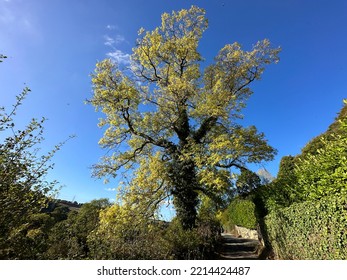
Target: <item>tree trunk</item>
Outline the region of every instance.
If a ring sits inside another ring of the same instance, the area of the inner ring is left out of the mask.
[[[191,161],[174,161],[172,164],[170,175],[173,187],[172,192],[174,199],[174,205],[176,209],[178,219],[179,219],[182,225],[183,229],[187,230],[194,228],[196,224],[198,200],[198,194],[196,190],[197,185],[197,181],[194,163]]]

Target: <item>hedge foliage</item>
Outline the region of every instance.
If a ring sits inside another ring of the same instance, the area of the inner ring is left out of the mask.
[[[342,198],[337,196],[330,196],[317,201],[308,201],[301,203],[294,203],[292,206],[271,212],[265,219],[268,235],[276,257],[280,259],[294,259],[307,260],[312,259],[316,260],[339,259],[347,259],[347,197]]]
[[[289,156],[282,159],[279,173],[277,179],[269,185],[262,188],[255,194],[257,207],[262,206],[262,217],[265,216],[266,234],[277,258],[284,259],[347,259],[347,146],[347,100],[344,100],[345,105],[334,122],[326,132],[310,141],[303,150],[301,154],[294,157]]]
[[[256,229],[257,225],[257,220],[255,212],[255,204],[250,200],[239,198],[235,198],[224,212],[222,216],[222,222],[224,226],[228,229],[232,229],[236,225],[244,227],[250,229]]]

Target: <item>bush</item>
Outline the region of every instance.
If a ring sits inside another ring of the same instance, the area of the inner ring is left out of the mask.
[[[34,259],[38,257],[45,246],[42,241],[44,238],[39,236],[45,236],[42,230],[37,228],[31,229],[27,227],[32,217],[40,214],[41,209],[45,207],[49,197],[55,194],[56,190],[56,181],[51,182],[45,181],[49,170],[54,166],[50,162],[55,152],[59,150],[62,144],[57,145],[54,149],[46,154],[40,155],[40,147],[44,139],[43,134],[44,130],[43,125],[45,120],[43,117],[41,120],[33,119],[22,129],[17,129],[15,117],[22,103],[30,92],[30,88],[26,88],[15,98],[17,100],[12,109],[7,112],[4,107],[0,107],[0,259]],[[0,60],[5,57],[0,55]]]
[[[89,234],[87,243],[90,251],[90,258],[95,259],[127,259],[131,260],[168,259],[205,259],[213,257],[214,249],[217,242],[220,227],[217,221],[206,218],[198,220],[197,227],[190,230],[184,230],[177,218],[168,224],[157,220],[149,219],[139,215],[132,215],[135,211],[130,211],[126,207],[115,204],[109,208],[101,211],[99,226]]]
[[[90,258],[95,259],[105,259],[112,260],[110,259],[125,260],[149,260],[166,259],[170,258],[166,247],[161,244],[163,244],[162,233],[158,228],[154,229],[151,225],[141,227],[131,228],[124,233],[124,236],[114,235],[113,237],[111,226],[108,231],[98,231],[92,232],[88,239],[88,245],[90,249]]]
[[[90,258],[95,259],[130,259],[128,260],[164,259],[168,258],[167,248],[163,245],[163,233],[164,227],[156,221],[137,214],[135,209],[115,204],[108,208],[100,211],[100,221],[98,227],[89,234],[86,241],[90,251]]]
[[[311,201],[318,200],[324,197],[334,195],[343,196],[347,195],[347,101],[344,100],[345,105],[335,122],[329,128],[326,132],[310,141],[302,150],[301,154],[294,157],[290,156],[283,157],[281,161],[277,179],[266,188],[261,190],[259,194],[267,213],[282,208],[287,207],[296,202]]]
[[[235,225],[244,227],[250,229],[256,229],[257,225],[256,211],[255,204],[250,200],[238,198],[235,198],[224,212],[222,216],[222,222],[224,227],[229,230],[232,229]]]
[[[202,255],[199,248],[202,241],[200,237],[197,233],[196,229],[184,230],[181,225],[177,218],[171,222],[169,227],[164,237],[165,241],[164,245],[170,253],[172,259],[176,259],[180,260],[187,259],[185,260],[194,259],[201,259]]]
[[[219,222],[215,220],[198,220],[198,227],[188,230],[184,230],[181,224],[176,217],[170,224],[164,235],[165,243],[163,244],[167,249],[172,259],[185,260],[209,259],[214,258],[215,247],[216,247],[219,236],[220,226]]]
[[[274,211],[267,216],[265,220],[268,234],[276,257],[280,259],[323,259],[347,259],[347,198],[341,198],[337,196],[324,197],[319,201],[308,201],[300,203],[295,203],[291,206],[287,208]]]
[[[347,120],[344,120],[343,124],[344,134],[340,135],[332,135],[329,141],[323,138],[321,140],[324,144],[324,148],[318,150],[316,155],[309,154],[306,158],[300,161],[295,171],[296,171],[298,180],[296,188],[297,190],[297,196],[302,200],[316,200],[322,197],[335,194],[342,195],[347,195],[347,138]]]

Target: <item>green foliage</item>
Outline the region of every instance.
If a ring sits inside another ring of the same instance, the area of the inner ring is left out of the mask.
[[[295,169],[298,162],[298,157],[286,156],[281,159],[280,166],[277,178],[270,186],[272,193],[272,208],[285,207],[290,205],[297,200],[295,194],[294,196],[294,191],[297,185],[297,174]]]
[[[270,184],[259,188],[255,193],[254,198],[262,225],[263,233],[279,258],[288,259],[346,259],[346,234],[343,229],[346,225],[346,205],[345,201],[347,189],[347,106],[346,104],[335,121],[326,132],[310,141],[304,148],[301,154],[295,157],[290,156],[282,158],[280,168],[277,179]],[[262,219],[265,215],[265,227]]]
[[[323,135],[314,139],[316,149],[305,147],[302,154],[299,158],[296,165],[295,172],[297,177],[296,192],[298,200],[314,200],[328,195],[337,194],[344,196],[347,191],[347,136],[347,101],[344,100],[345,105],[340,112],[336,120]],[[312,142],[307,145],[312,147]]]
[[[47,241],[47,250],[45,253],[45,258],[52,259],[84,259],[89,258],[89,249],[87,243],[87,239],[93,230],[96,230],[99,225],[99,217],[100,211],[110,206],[108,199],[100,199],[98,200],[92,200],[91,202],[83,204],[81,208],[77,211],[66,212],[66,207],[56,207],[50,215],[55,218],[55,223],[49,232],[49,237]]]
[[[47,214],[43,213],[37,213],[33,214],[26,214],[26,222],[12,229],[10,233],[7,237],[6,244],[3,248],[5,254],[3,253],[2,257],[6,259],[42,259],[44,253],[47,248],[47,243],[48,233],[50,228],[54,223],[54,219]]]
[[[290,156],[283,156],[281,160],[277,177],[278,180],[284,180],[288,182],[296,182],[295,179],[295,172],[294,172],[296,161],[296,157]]]
[[[168,248],[168,252],[172,253],[174,259],[184,259],[188,260],[193,259],[199,259],[201,256],[199,245],[201,244],[201,238],[197,233],[197,229],[184,230],[180,222],[176,219],[176,220],[172,221],[164,237],[166,240],[165,244]]]
[[[313,259],[317,260],[334,259],[341,259],[345,260],[347,257],[347,201],[346,197],[330,196],[317,201],[308,201],[300,203],[295,203],[290,207],[271,212],[265,219],[267,228],[268,235],[277,258],[284,259]]]
[[[232,229],[236,225],[248,228],[249,229],[256,229],[257,225],[257,220],[255,204],[250,200],[237,197],[232,201],[228,207],[224,212],[222,216],[222,220],[223,226],[227,229]]]
[[[0,259],[37,259],[42,258],[43,254],[47,248],[47,242],[48,234],[55,221],[54,217],[42,212],[51,198],[56,192],[56,181],[49,182],[45,179],[48,172],[54,166],[51,162],[52,157],[61,147],[63,143],[56,145],[51,151],[46,154],[40,155],[40,151],[41,145],[44,139],[43,134],[44,130],[43,126],[45,119],[33,119],[22,129],[17,129],[15,117],[22,103],[31,90],[27,87],[16,97],[16,101],[11,110],[7,111],[5,107],[0,107],[0,226]],[[3,55],[0,55],[0,62],[7,57]]]
[[[70,211],[68,207],[66,206],[59,205],[54,208],[54,209],[50,214],[54,219],[56,223],[67,219]]]
[[[75,220],[78,213],[74,211],[70,212],[67,219],[56,223],[49,232],[49,236],[47,242],[47,249],[44,254],[44,258],[53,260],[58,259],[70,259],[68,260],[77,259],[82,259],[86,258],[86,254],[85,249],[82,242],[78,239],[76,233],[74,229]]]
[[[27,231],[27,224],[32,216],[39,213],[42,208],[44,208],[47,202],[47,197],[54,194],[56,182],[47,182],[45,179],[48,170],[52,168],[50,161],[55,152],[60,149],[61,144],[57,145],[53,150],[46,155],[39,156],[40,145],[43,139],[43,128],[44,118],[40,120],[32,119],[26,127],[22,130],[16,130],[14,117],[20,105],[30,91],[27,87],[21,94],[17,96],[17,102],[9,113],[3,108],[0,108],[0,131],[1,135],[0,152],[0,222],[1,226],[0,231],[0,258],[37,258],[36,253],[29,254],[25,253],[25,248],[38,246],[37,244],[34,246],[32,242],[33,237],[38,235],[39,230],[35,230],[37,234],[33,234],[33,231]]]
[[[163,244],[167,249],[171,258],[174,259],[183,259],[187,260],[200,259],[210,259],[214,257],[215,248],[219,234],[220,228],[219,222],[215,220],[205,219],[207,220],[199,220],[197,227],[193,229],[188,230],[184,230],[184,229],[178,219],[174,219],[170,224],[168,228],[165,232],[163,237],[165,241]]]
[[[341,135],[334,135],[330,142],[323,139],[321,140],[324,145],[323,149],[319,149],[315,155],[310,154],[304,159],[300,161],[296,169],[297,178],[298,178],[296,190],[297,197],[302,200],[315,200],[328,195],[335,194],[343,196],[347,195],[347,135],[347,131]],[[345,129],[347,129],[347,123],[345,120],[343,123]]]
[[[298,160],[297,157],[289,156],[284,156],[281,160],[278,174],[276,179],[270,183],[260,188],[255,192],[255,196],[257,207],[261,207],[262,215],[265,216],[269,212],[274,211],[280,208],[287,207],[297,200],[294,194],[294,190],[297,185],[297,176],[295,170],[296,164]]]
[[[334,140],[335,136],[335,135],[339,135],[344,134],[343,129],[343,127],[341,127],[341,121],[345,120],[347,116],[347,107],[345,101],[343,107],[340,111],[334,122],[328,127],[327,131],[309,141],[302,150],[300,157],[305,159],[306,155],[313,155],[317,154],[320,149],[324,148],[325,144],[322,140],[323,138],[326,141]]]
[[[162,237],[162,230],[151,225],[140,227],[130,227],[127,231],[124,236],[112,235],[112,226],[111,224],[107,230],[92,232],[88,239],[88,245],[90,249],[90,259],[107,259],[130,260],[139,260],[162,259],[169,259],[170,257],[166,247],[165,249]]]
[[[261,180],[257,174],[245,168],[243,168],[240,175],[238,175],[236,183],[237,190],[238,194],[244,196],[261,186]]]
[[[154,220],[148,219],[137,214],[137,209],[132,209],[125,205],[114,204],[110,207],[100,212],[100,222],[98,227],[88,235],[87,243],[90,250],[90,258],[95,259],[163,259],[167,258],[167,251],[162,245],[162,228],[161,224]]]
[[[344,110],[342,110],[337,120],[331,125],[326,133],[310,142],[303,150],[302,154],[296,157],[289,157],[283,158],[278,178],[274,183],[274,196],[271,198],[276,200],[278,206],[285,207],[295,202],[310,200],[316,200],[328,195],[336,194],[342,196],[346,194],[347,190],[347,130],[347,117]]]
[[[203,197],[201,200],[201,204],[199,205],[198,214],[198,219],[201,220],[208,220],[212,221],[216,219],[218,220],[222,212],[230,203],[234,197],[235,196],[229,196],[231,197],[224,198],[221,200],[216,199],[216,200],[212,199],[208,197]]]
[[[329,128],[326,132],[310,141],[302,150],[302,154],[295,156],[287,156],[282,158],[278,175],[276,179],[270,184],[266,188],[262,188],[258,193],[258,202],[260,198],[268,213],[281,208],[290,206],[293,202],[299,202],[309,200],[315,200],[334,194],[341,196],[345,195],[347,191],[347,115],[347,105],[345,105],[336,120]]]
[[[107,128],[99,144],[110,151],[95,168],[95,176],[117,176],[117,172],[121,169],[129,172],[131,180],[128,186],[122,186],[128,204],[130,199],[136,205],[136,201],[145,201],[151,215],[161,203],[171,195],[180,220],[185,229],[196,227],[197,211],[202,196],[215,197],[226,192],[234,175],[230,168],[242,168],[247,164],[271,160],[276,152],[267,142],[263,133],[259,133],[254,126],[244,128],[237,122],[242,118],[241,112],[252,92],[250,86],[253,81],[260,79],[267,65],[278,62],[279,48],[272,49],[269,41],[265,39],[256,43],[251,51],[244,51],[239,43],[225,45],[217,54],[213,64],[203,70],[200,66],[202,57],[198,51],[198,44],[208,25],[204,9],[193,6],[189,9],[163,14],[161,25],[150,32],[140,29],[136,46],[133,51],[131,68],[123,71],[110,60],[99,62],[92,77],[93,89],[93,96],[89,103],[106,115],[100,122],[100,126]],[[124,148],[119,150],[119,144]]]
[[[220,227],[217,221],[207,216],[199,218],[197,225],[194,229],[187,230],[183,228],[178,218],[169,223],[156,220],[138,215],[137,209],[129,208],[129,205],[121,205],[116,204],[100,212],[100,223],[98,227],[88,235],[88,239],[87,243],[90,250],[90,258],[95,259],[128,259],[132,260],[137,259],[201,259],[210,257],[213,254]]]

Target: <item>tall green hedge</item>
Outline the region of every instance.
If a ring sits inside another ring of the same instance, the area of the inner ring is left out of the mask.
[[[257,219],[255,213],[255,204],[250,200],[238,198],[235,198],[224,212],[222,216],[222,222],[224,227],[228,229],[232,228],[236,225],[244,227],[250,229],[256,229],[257,223]]]
[[[337,259],[347,259],[347,197],[342,198],[337,196],[330,196],[317,201],[308,201],[300,203],[295,203],[290,207],[271,212],[265,219],[268,235],[276,257],[280,259],[312,259],[316,260]]]

